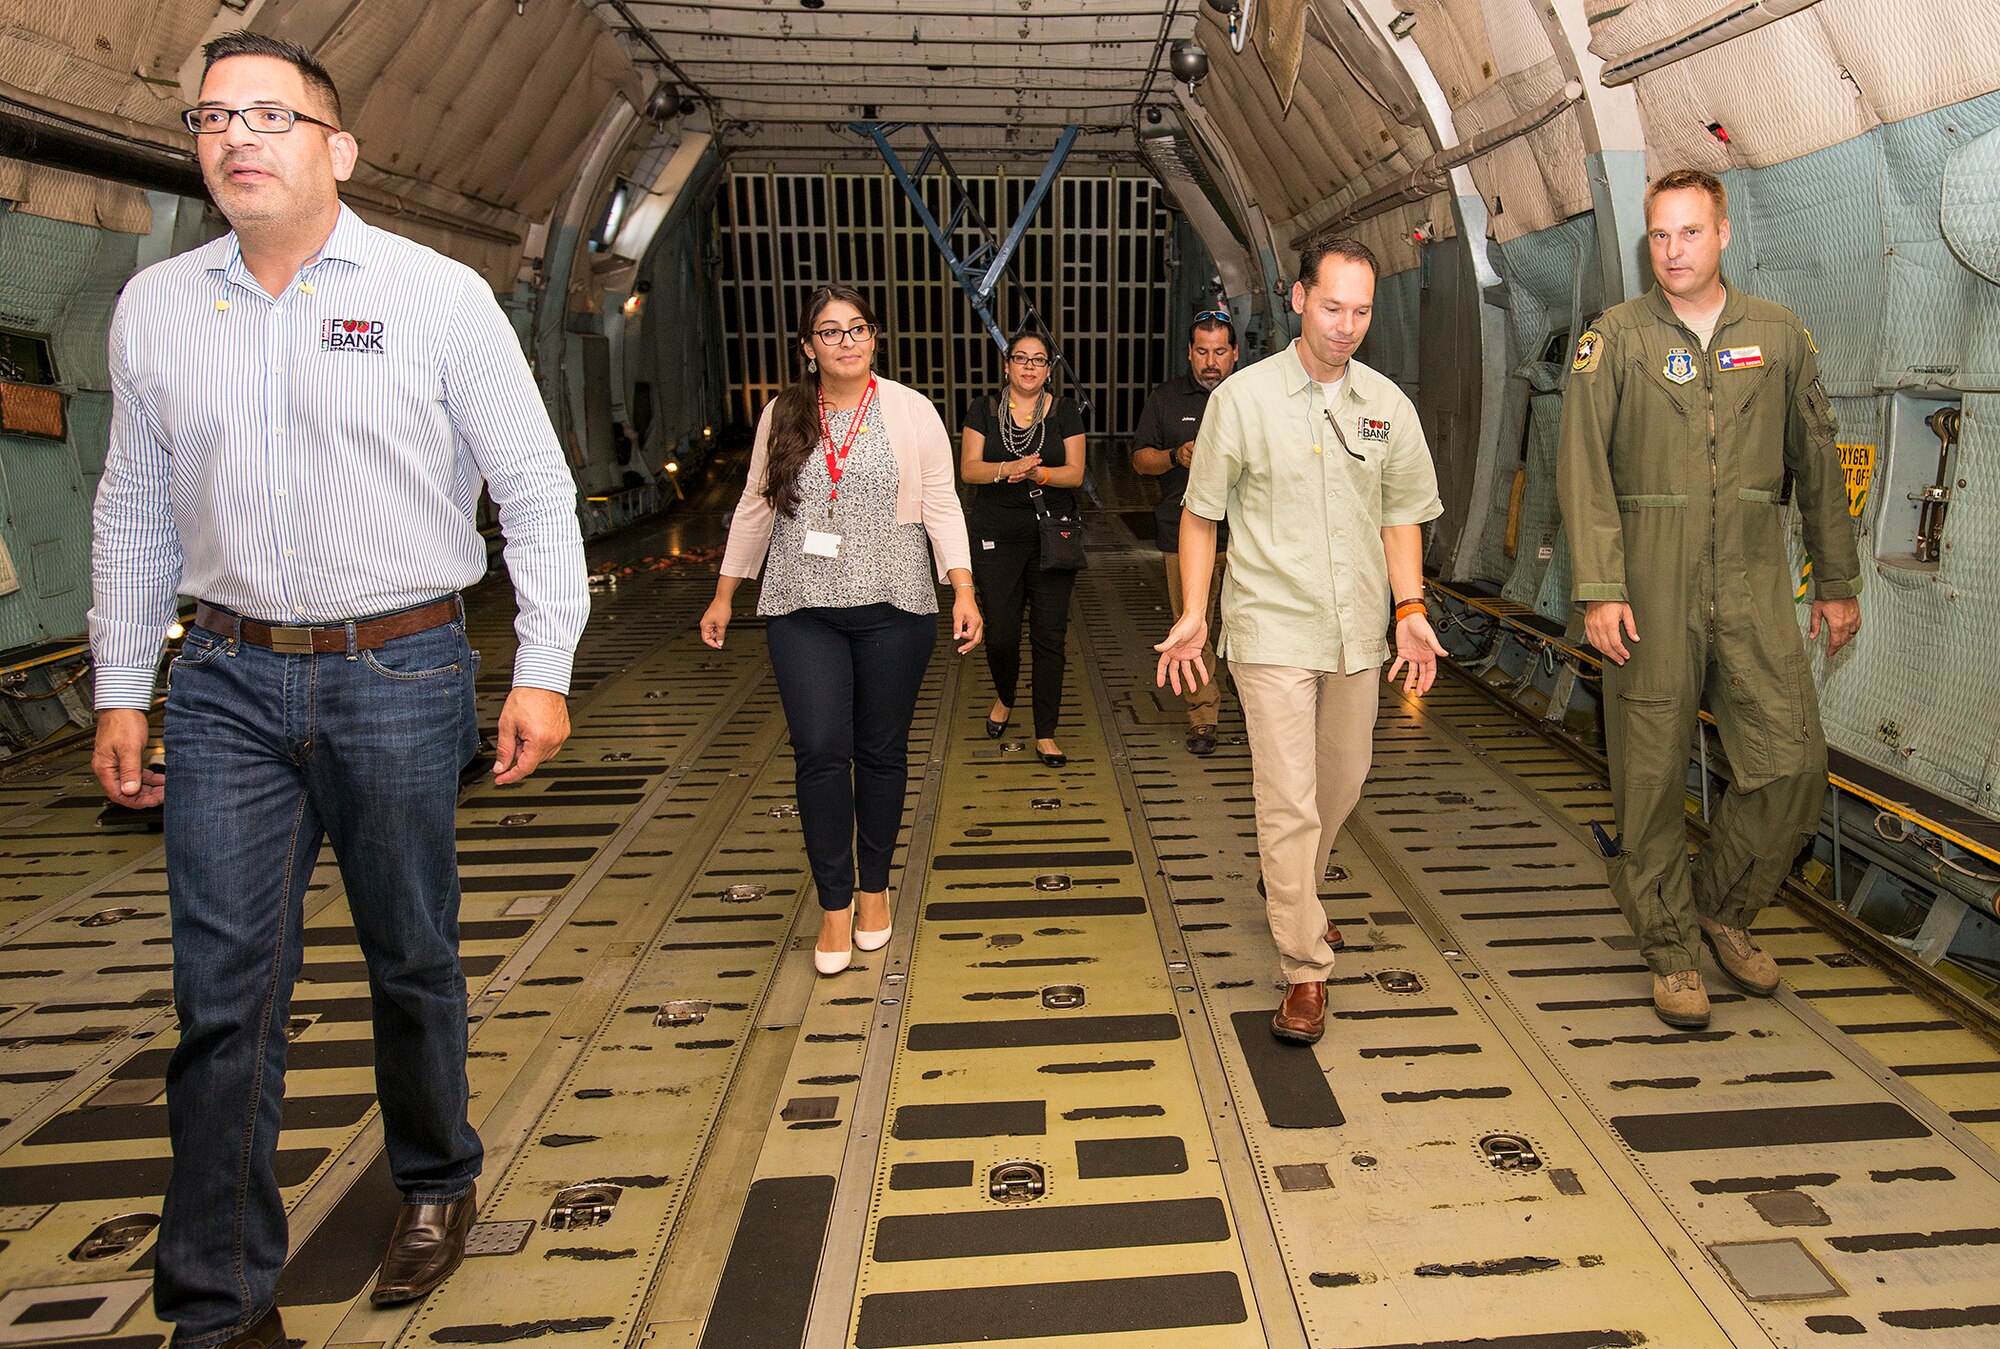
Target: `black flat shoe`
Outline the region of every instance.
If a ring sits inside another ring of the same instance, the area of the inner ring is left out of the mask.
[[[1065,753],[1059,753],[1038,752],[1041,761],[1047,766],[1054,768],[1065,767],[1068,761]]]
[[[985,722],[985,731],[988,738],[997,739],[1002,735],[1010,724],[1011,719],[996,721],[989,718]]]

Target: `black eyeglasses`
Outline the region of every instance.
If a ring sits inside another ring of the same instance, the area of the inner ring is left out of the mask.
[[[845,329],[833,326],[815,329],[813,335],[821,344],[829,347],[864,342],[873,337],[877,330],[875,324],[859,323]]]
[[[1047,356],[1022,353],[1016,353],[1008,357],[1009,361],[1029,369],[1047,369],[1051,363]]]
[[[333,124],[281,106],[259,106],[239,109],[205,106],[187,110],[182,115],[183,122],[194,135],[220,134],[226,130],[232,118],[241,118],[247,128],[256,133],[266,135],[278,134],[291,130],[295,122],[306,122],[333,130],[341,129]]]

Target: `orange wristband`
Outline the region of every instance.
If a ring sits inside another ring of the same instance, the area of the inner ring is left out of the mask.
[[[1039,485],[1047,485],[1050,480],[1050,471],[1045,468],[1039,471],[1039,476],[1037,480]]]
[[[1409,599],[1397,603],[1394,612],[1395,621],[1399,622],[1408,615],[1427,612],[1425,601],[1418,599]]]

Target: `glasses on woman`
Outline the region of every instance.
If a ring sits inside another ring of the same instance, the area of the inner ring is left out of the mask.
[[[1008,358],[1009,361],[1026,369],[1034,370],[1045,369],[1049,367],[1051,363],[1048,357],[1043,355],[1023,353],[1016,353]]]
[[[878,330],[876,324],[858,323],[846,328],[831,325],[813,330],[813,336],[823,345],[829,347],[865,342],[871,339]]]
[[[189,131],[197,135],[221,134],[227,128],[232,118],[240,118],[252,132],[267,135],[289,132],[296,122],[304,122],[334,130],[340,129],[332,124],[282,106],[261,106],[239,109],[232,109],[215,106],[202,106],[184,111],[182,118]]]

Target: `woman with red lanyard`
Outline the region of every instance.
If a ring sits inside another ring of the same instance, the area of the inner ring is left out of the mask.
[[[931,573],[953,585],[952,629],[961,655],[979,642],[984,628],[973,594],[967,533],[954,485],[952,449],[943,421],[924,394],[871,372],[879,324],[865,297],[849,287],[820,287],[808,298],[797,332],[803,374],[767,406],[755,432],[747,485],[735,512],[715,596],[700,622],[702,638],[712,648],[722,647],[739,583],[767,568],[757,602],[792,740],[801,823],[823,917],[814,962],[823,975],[847,968],[853,947],[877,950],[890,939],[889,871],[908,786],[907,739],[916,699],[935,642],[938,595]]]

